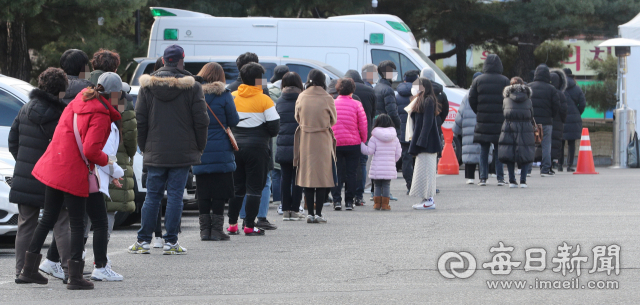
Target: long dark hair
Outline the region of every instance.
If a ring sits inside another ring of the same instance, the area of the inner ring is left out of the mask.
[[[309,73],[307,78],[307,82],[305,84],[305,88],[308,88],[312,86],[319,86],[325,90],[326,90],[326,78],[325,74],[321,71],[317,69],[312,69]]]
[[[375,128],[378,127],[385,128],[390,127],[394,127],[395,129],[395,126],[391,118],[386,114],[381,114],[376,117],[375,122],[373,127]]]
[[[300,89],[301,91],[304,90],[304,86],[303,86],[301,78],[298,73],[294,72],[288,72],[282,76],[281,89],[283,89],[286,87],[296,87]]]
[[[412,109],[412,112],[423,113],[427,107],[435,107],[435,115],[439,115],[441,112],[441,105],[437,101],[437,99],[433,90],[433,87],[430,80],[421,76],[418,80],[419,85],[423,88],[415,97],[417,100]]]

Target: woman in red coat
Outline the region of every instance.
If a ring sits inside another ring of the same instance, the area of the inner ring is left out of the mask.
[[[96,221],[100,213],[96,203],[87,205],[89,194],[89,184],[88,180],[89,170],[93,171],[96,165],[105,166],[113,162],[102,150],[105,145],[111,130],[111,123],[121,119],[119,112],[109,105],[109,92],[119,93],[122,84],[116,74],[119,84],[114,79],[103,84],[99,82],[97,88],[86,88],[72,100],[63,112],[51,142],[46,151],[36,164],[32,173],[34,177],[46,185],[43,217],[34,234],[25,257],[25,263],[19,279],[28,283],[46,284],[48,280],[38,272],[38,266],[41,259],[40,251],[48,233],[53,227],[63,206],[69,210],[71,234],[71,258],[69,262],[69,278],[68,289],[93,289],[93,284],[85,280],[82,275],[84,264],[82,257],[83,248],[84,226],[83,219],[85,212]],[[74,118],[77,114],[77,129],[81,139],[84,154],[89,163],[89,168],[82,158],[74,133]]]

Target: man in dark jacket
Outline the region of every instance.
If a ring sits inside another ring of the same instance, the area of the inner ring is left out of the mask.
[[[534,117],[537,124],[541,124],[543,128],[543,139],[541,144],[542,154],[541,177],[552,177],[551,166],[551,156],[553,125],[553,118],[558,114],[560,107],[560,103],[558,91],[551,83],[550,69],[545,65],[541,64],[536,69],[533,82],[529,84],[532,91],[531,98],[534,110]]]
[[[474,134],[474,143],[479,143],[481,146],[480,165],[479,174],[480,181],[477,185],[486,186],[486,181],[488,177],[488,160],[491,144],[496,148],[498,143],[502,126],[504,120],[503,109],[503,89],[509,85],[509,79],[502,75],[503,69],[502,63],[499,57],[494,54],[490,54],[485,61],[483,68],[483,74],[473,80],[469,93],[469,104],[471,108],[477,116],[477,122]],[[498,186],[504,185],[504,172],[502,163],[495,157]]]
[[[184,51],[179,45],[172,45],[165,49],[163,58],[165,66],[149,75],[140,76],[140,89],[135,109],[138,129],[138,146],[143,153],[144,163],[148,169],[146,198],[141,213],[141,225],[137,240],[129,249],[129,253],[149,253],[151,239],[156,225],[156,221],[166,184],[167,196],[167,207],[165,215],[166,232],[165,237],[164,254],[186,254],[187,250],[178,244],[178,229],[182,213],[184,189],[191,165],[200,164],[200,159],[206,145],[209,118],[201,85],[184,68]]]
[[[552,145],[551,156],[553,163],[557,162],[562,157],[564,153],[562,149],[562,139],[564,127],[564,123],[566,122],[567,110],[567,102],[564,93],[567,86],[567,81],[566,76],[561,69],[551,69],[551,83],[558,91],[558,95],[560,103],[560,108],[553,120]],[[552,168],[551,172],[553,172]]]
[[[259,59],[257,54],[251,52],[247,52],[240,55],[236,60],[236,64],[238,71],[238,76],[236,80],[228,85],[227,84],[227,88],[232,92],[237,91],[239,86],[243,83],[239,72],[242,67],[247,64],[252,62],[255,63],[259,63]],[[269,91],[266,83],[262,85],[264,94],[270,96]]]
[[[564,127],[562,147],[561,149],[564,153],[565,142],[569,143],[568,144],[567,172],[573,172],[576,170],[572,168],[574,160],[576,144],[576,140],[580,139],[582,134],[582,120],[581,116],[585,109],[586,105],[586,100],[584,95],[579,86],[577,86],[571,70],[570,68],[563,69],[567,77],[567,88],[564,93],[567,101],[567,116]],[[564,154],[559,158],[559,169],[563,168],[564,160]]]
[[[395,72],[396,68],[395,64],[391,60],[381,61],[378,67],[378,74],[380,75],[380,79],[374,89],[376,97],[376,116],[383,113],[390,116],[395,126],[399,138],[400,136],[400,130],[401,122],[398,111],[398,108],[395,96],[395,92],[391,86],[393,81],[394,75],[398,72]]]
[[[410,142],[405,141],[405,132],[408,115],[405,109],[409,104],[413,95],[412,88],[413,83],[419,76],[420,71],[416,70],[410,70],[410,71],[405,72],[403,79],[405,81],[397,86],[396,102],[397,101],[399,115],[401,120],[400,135],[399,139],[402,149],[402,169],[403,177],[406,183],[407,190],[409,191],[412,183],[414,164],[413,156],[408,153]]]
[[[64,52],[60,59],[60,66],[67,75],[68,85],[64,96],[62,99],[65,104],[70,103],[76,96],[81,91],[86,88],[93,85],[88,79],[90,77],[88,64],[89,60],[87,54],[81,50],[75,49],[69,49]]]

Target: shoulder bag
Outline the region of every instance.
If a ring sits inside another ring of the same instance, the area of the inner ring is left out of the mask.
[[[208,106],[207,107],[211,113],[218,122],[223,130],[225,130],[225,132],[229,138],[230,141],[233,149],[235,151],[239,151],[239,149],[237,143],[233,134],[229,127],[225,128],[224,126],[217,117],[216,115],[208,104],[206,102],[204,103]]]
[[[77,122],[77,114],[74,113],[73,125],[76,142],[83,160],[89,170],[88,178],[89,186],[89,193],[95,193],[99,192],[99,179],[95,172],[96,171],[92,171],[89,163],[86,157],[83,152],[83,147],[78,129]]]
[[[540,146],[543,139],[543,128],[541,124],[537,124],[535,120],[536,119],[532,117],[533,126],[534,132],[535,144]]]

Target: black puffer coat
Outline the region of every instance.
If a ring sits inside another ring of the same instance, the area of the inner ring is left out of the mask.
[[[380,114],[386,114],[390,116],[393,122],[396,127],[397,132],[397,136],[400,137],[400,131],[401,121],[399,116],[398,107],[394,91],[389,81],[385,79],[380,79],[374,89],[376,97],[376,116]]]
[[[10,202],[40,208],[44,208],[44,201],[45,185],[33,177],[31,173],[35,165],[46,150],[52,138],[60,117],[66,104],[57,97],[39,89],[33,89],[29,95],[30,101],[21,108],[11,127],[8,139],[9,150],[16,161],[12,185],[9,195]],[[77,149],[75,146],[68,149]]]
[[[443,90],[443,86],[433,81],[431,81],[434,92],[438,100],[438,104],[441,106],[441,111],[436,118],[439,129],[443,125],[449,113],[449,105],[448,98],[446,94]]]
[[[296,102],[301,91],[299,88],[290,86],[282,89],[282,93],[276,104],[276,109],[280,117],[280,127],[277,138],[277,148],[275,158],[276,163],[293,163],[294,151],[294,144],[295,132],[299,125],[295,118],[295,108]]]
[[[367,117],[368,125],[368,138],[372,137],[371,136],[371,132],[373,128],[374,118],[376,114],[376,97],[374,89],[369,86],[365,84],[360,75],[357,71],[353,70],[349,70],[345,73],[345,77],[353,79],[355,83],[356,87],[354,93],[356,95],[359,97],[364,109],[365,113]],[[398,104],[398,110],[399,112],[403,111]]]
[[[564,92],[567,86],[567,82],[566,77],[563,71],[559,69],[551,69],[551,80],[552,84],[558,91],[560,106],[558,113],[553,120],[552,144],[551,157],[553,159],[559,159],[563,154],[562,145],[564,125],[567,115],[567,104]]]
[[[567,77],[567,88],[564,93],[567,101],[567,117],[565,123],[563,137],[564,140],[577,140],[581,138],[582,132],[582,123],[581,114],[585,111],[586,103],[585,97],[580,87],[576,85],[576,81],[571,77]]]
[[[398,107],[399,116],[401,121],[400,134],[399,139],[401,143],[409,143],[405,141],[405,133],[408,115],[405,109],[411,101],[412,95],[411,93],[412,83],[403,82],[398,85],[396,89],[397,91],[396,99]]]
[[[497,144],[500,137],[502,124],[504,120],[503,111],[503,91],[505,87],[509,86],[509,79],[501,74],[504,70],[500,58],[494,54],[490,54],[486,60],[483,69],[483,74],[473,80],[469,93],[469,104],[474,112],[477,116],[477,123],[474,135],[474,143],[492,143]]]
[[[88,87],[94,85],[90,81],[85,79],[81,79],[77,76],[67,75],[68,82],[68,86],[66,90],[65,95],[62,100],[65,104],[69,104],[77,95],[79,93],[84,89]]]
[[[536,69],[533,82],[529,85],[532,91],[531,99],[533,104],[535,120],[537,124],[548,125],[553,125],[553,118],[559,113],[560,105],[560,101],[557,89],[551,84],[550,69],[545,65],[539,65]]]
[[[503,110],[505,120],[503,124],[499,141],[498,154],[500,162],[511,163],[525,164],[533,162],[535,151],[535,141],[532,121],[533,111],[531,98],[532,90],[527,86],[518,84],[505,87],[503,95],[504,95]]]

